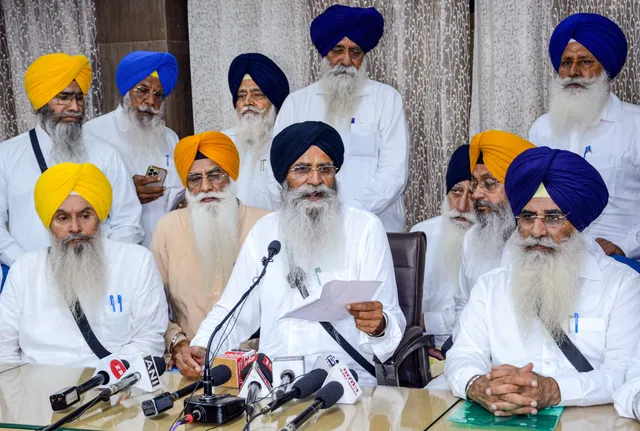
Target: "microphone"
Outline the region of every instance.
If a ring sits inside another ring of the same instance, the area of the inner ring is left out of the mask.
[[[272,412],[293,399],[302,399],[310,396],[321,388],[328,374],[324,369],[315,369],[293,383],[292,389],[284,393],[281,397],[274,400],[267,405],[262,411],[262,413]]]
[[[152,417],[159,415],[174,407],[174,402],[183,397],[199,389],[202,385],[202,381],[200,380],[171,393],[165,392],[157,396],[150,400],[146,400],[142,402],[142,409],[145,416]],[[225,365],[219,365],[211,369],[211,374],[214,386],[218,386],[228,381],[231,377],[231,371],[229,367]]]
[[[102,390],[99,396],[103,401],[114,395],[122,391],[127,389],[135,384],[142,379],[142,375],[140,372],[134,372],[126,376],[119,381]]]
[[[105,388],[110,383],[119,381],[125,373],[140,372],[141,378],[134,386],[145,392],[151,392],[164,387],[162,382],[159,377],[166,371],[166,363],[163,358],[150,355],[131,355],[124,358],[126,359],[115,359],[113,356],[107,357],[100,361],[98,369],[107,370],[110,376],[110,380],[97,387]]]
[[[354,404],[362,394],[362,391],[357,382],[358,378],[357,374],[354,370],[350,370],[347,366],[341,363],[336,363],[330,370],[324,383],[325,387],[329,382],[338,382],[343,387],[344,393],[337,402],[340,404]]]
[[[240,397],[245,398],[245,409],[248,422],[252,416],[255,409],[255,403],[258,397],[263,398],[269,396],[272,390],[272,362],[265,354],[259,353],[256,361],[249,366],[251,370],[246,379],[238,395]]]
[[[279,241],[275,240],[269,244],[268,249],[268,259],[271,259],[280,252],[281,248],[281,244]]]
[[[302,356],[290,356],[288,357],[276,357],[273,361],[273,377],[274,375],[273,387],[279,387],[275,394],[276,398],[282,397],[289,386],[293,382],[297,376],[301,376],[305,374],[304,357]]]
[[[313,403],[306,409],[287,424],[281,431],[295,431],[311,417],[322,409],[327,409],[335,405],[338,400],[344,395],[344,387],[338,382],[332,381],[320,389],[317,394]]]

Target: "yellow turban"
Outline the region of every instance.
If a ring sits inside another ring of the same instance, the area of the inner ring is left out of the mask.
[[[212,131],[186,137],[179,141],[174,151],[174,158],[177,171],[184,186],[186,187],[186,179],[198,152],[202,154],[219,165],[234,181],[238,179],[240,161],[238,152],[236,147],[231,139],[223,133]]]
[[[24,84],[27,95],[34,109],[38,110],[45,105],[68,86],[75,80],[78,84],[84,94],[88,93],[92,77],[91,67],[87,58],[83,55],[71,56],[64,53],[55,53],[42,56],[36,59],[28,68],[25,74],[24,80]]]
[[[81,164],[69,163],[62,163],[53,166],[46,170],[39,178],[36,184],[34,192],[35,208],[45,227],[49,229],[53,216],[60,206],[73,191],[89,202],[102,222],[108,217],[112,200],[112,190],[109,180],[95,165],[88,163]]]
[[[490,130],[478,134],[473,137],[470,146],[470,167],[472,173],[477,163],[479,157],[482,153],[483,163],[494,177],[499,181],[504,183],[507,170],[512,161],[521,153],[528,149],[536,147],[534,145],[520,137],[510,133],[498,130]]]

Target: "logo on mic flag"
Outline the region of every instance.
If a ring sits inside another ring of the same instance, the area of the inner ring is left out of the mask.
[[[125,373],[127,369],[121,361],[117,359],[112,359],[114,360],[111,360],[109,365],[112,373],[114,377],[119,380],[122,378]]]

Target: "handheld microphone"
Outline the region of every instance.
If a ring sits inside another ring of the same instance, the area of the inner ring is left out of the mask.
[[[115,383],[102,390],[98,398],[105,400],[114,395],[122,391],[127,389],[135,384],[143,378],[141,373],[136,371],[122,378],[122,379]]]
[[[49,397],[52,410],[57,411],[63,410],[77,403],[80,399],[80,395],[100,385],[105,385],[109,383],[110,377],[106,371],[100,370],[90,379],[77,386],[68,387],[53,394]]]
[[[278,398],[274,400],[265,407],[262,412],[265,413],[274,411],[288,402],[294,399],[302,399],[310,396],[321,388],[328,374],[324,369],[315,369],[293,383],[292,389],[284,393],[281,398]]]
[[[159,415],[173,408],[175,401],[199,389],[202,385],[202,381],[199,380],[172,393],[165,392],[157,396],[150,400],[146,400],[142,402],[142,409],[145,416],[152,417]],[[227,365],[219,365],[211,369],[211,374],[214,386],[218,386],[228,381],[231,376],[231,371]]]
[[[302,356],[291,356],[287,357],[276,357],[273,361],[273,377],[274,375],[273,387],[278,388],[275,394],[276,398],[282,397],[288,388],[290,384],[294,381],[297,376],[301,376],[305,374],[304,357]]]
[[[354,370],[350,370],[347,366],[341,363],[336,363],[330,370],[324,383],[325,387],[329,382],[337,382],[343,386],[344,393],[337,402],[340,404],[354,404],[362,394],[362,391],[357,382],[358,378],[357,374]]]
[[[344,395],[344,388],[339,382],[333,381],[322,387],[318,392],[313,403],[306,409],[287,424],[281,431],[295,431],[311,417],[322,409],[327,409],[335,405],[338,400]]]
[[[249,366],[251,370],[246,379],[238,395],[240,397],[245,398],[245,408],[247,420],[251,418],[255,409],[255,403],[258,397],[263,398],[269,396],[272,390],[272,362],[265,354],[259,353],[256,361]]]

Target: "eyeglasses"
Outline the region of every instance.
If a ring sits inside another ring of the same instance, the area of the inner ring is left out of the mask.
[[[539,215],[532,213],[521,213],[520,215],[516,216],[516,218],[521,226],[526,227],[532,227],[537,219],[541,219],[546,227],[557,227],[563,224],[565,220],[569,214],[556,213],[550,214]]]
[[[160,103],[164,97],[164,92],[160,90],[153,90],[145,86],[140,85],[134,88],[134,94],[138,100],[143,101],[151,94],[153,95],[154,102]]]
[[[53,99],[58,105],[65,106],[69,105],[75,100],[78,105],[85,105],[85,96],[83,93],[65,92],[60,93]]]
[[[486,179],[482,181],[478,182],[478,180],[473,177],[470,181],[470,192],[473,194],[478,186],[486,192],[492,192],[500,183],[499,181],[492,179]]]
[[[211,172],[206,175],[206,178],[209,183],[215,186],[221,185],[224,181],[228,174],[221,172]],[[201,186],[205,177],[201,175],[191,175],[187,177],[187,184],[190,188],[197,187]]]
[[[303,179],[307,178],[312,175],[312,172],[317,171],[322,178],[327,179],[333,178],[337,174],[338,168],[332,165],[322,165],[315,168],[307,165],[298,165],[288,171],[297,179]]]

